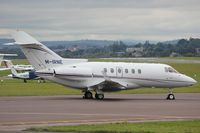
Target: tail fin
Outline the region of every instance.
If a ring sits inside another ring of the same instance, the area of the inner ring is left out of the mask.
[[[28,34],[22,31],[17,31],[12,34],[12,35],[16,42],[14,43],[20,45],[22,50],[30,63],[31,64],[32,64],[35,69],[38,70],[53,67],[62,64],[62,60],[63,58],[58,55],[41,43],[39,42]]]
[[[13,64],[11,60],[4,60],[3,62],[2,60],[2,65],[3,63],[6,68],[10,68],[14,65]]]
[[[14,67],[12,65],[11,70],[11,72],[14,78],[15,77],[18,75],[18,74]]]

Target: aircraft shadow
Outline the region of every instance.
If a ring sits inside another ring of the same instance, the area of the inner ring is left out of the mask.
[[[105,98],[102,100],[96,100],[95,98],[93,99],[84,99],[81,97],[69,97],[65,96],[67,97],[49,97],[45,99],[48,100],[68,100],[81,101],[79,100],[84,101],[82,100],[86,101],[90,101],[105,102],[111,102],[126,101],[159,101],[157,100],[162,101],[166,101],[166,100],[165,98],[161,99],[163,98],[111,98],[107,97],[109,98]],[[180,100],[179,98],[178,100]],[[183,98],[182,100],[184,100]]]

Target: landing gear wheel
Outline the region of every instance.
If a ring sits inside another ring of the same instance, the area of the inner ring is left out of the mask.
[[[168,94],[167,99],[168,100],[175,100],[175,98],[174,94]]]
[[[28,80],[24,79],[24,83],[27,83],[27,81]]]
[[[104,98],[104,94],[95,94],[95,98],[99,100],[103,100]]]
[[[88,99],[93,99],[93,96],[91,92],[89,91],[85,92],[85,93],[83,98]]]

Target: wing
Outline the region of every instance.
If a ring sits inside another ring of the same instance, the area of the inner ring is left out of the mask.
[[[9,70],[11,69],[9,68],[0,68],[0,71]]]
[[[123,90],[129,88],[138,88],[142,86],[137,85],[139,84],[133,83],[123,82],[123,81],[111,79],[105,74],[107,73],[102,72],[103,74],[103,78],[97,80],[91,81],[89,81],[91,82],[87,84],[90,86],[88,86],[89,88],[100,89],[104,91],[116,91]]]
[[[123,82],[119,81],[107,80],[104,79],[104,81],[100,81],[99,79],[99,82],[95,81],[90,83],[88,87],[94,89],[99,89],[103,91],[116,91],[128,89],[140,88],[141,86],[135,83],[131,83]]]

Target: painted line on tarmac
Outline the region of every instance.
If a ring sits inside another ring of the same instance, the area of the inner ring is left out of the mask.
[[[42,113],[32,112],[27,112],[29,113],[25,112],[0,112],[0,115],[65,115],[69,116],[67,115],[74,116],[118,116],[133,117],[150,117],[148,116],[153,117],[160,117],[164,118],[163,117],[169,118],[173,117],[171,118],[192,118],[192,116],[179,116],[165,115],[146,115],[130,114],[111,114],[91,113],[87,114],[89,113],[46,113],[40,112]],[[193,116],[195,118],[200,118],[200,116]]]

